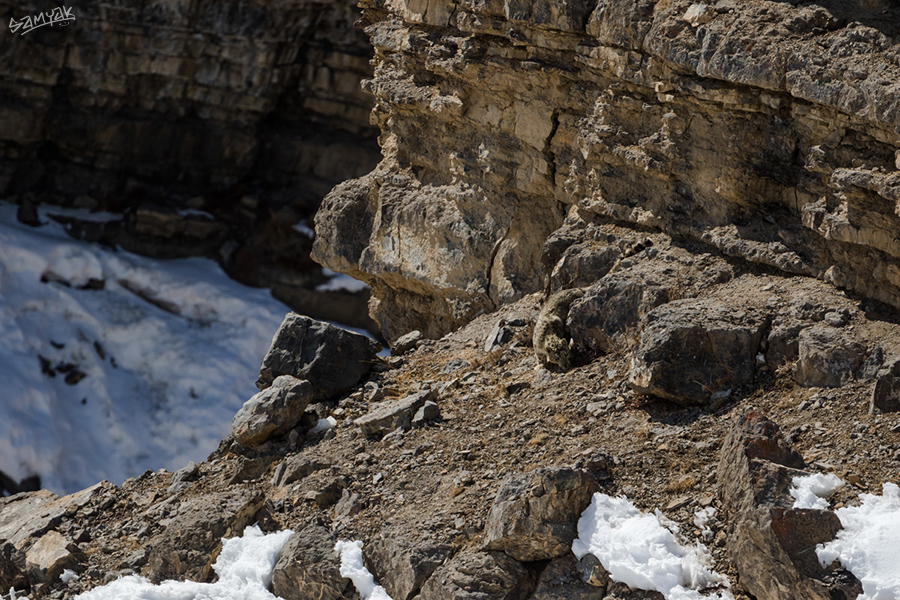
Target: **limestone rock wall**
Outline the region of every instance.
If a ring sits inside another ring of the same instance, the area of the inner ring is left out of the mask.
[[[554,261],[541,258],[541,247],[571,211],[701,241],[722,252],[789,273],[814,276],[894,306],[900,306],[900,218],[897,205],[900,194],[900,9],[885,0],[851,3],[829,0],[802,4],[768,0],[693,3],[688,0],[428,0],[362,0],[365,25],[376,52],[375,76],[365,87],[375,96],[374,120],[381,128],[382,162],[371,174],[333,189],[317,218],[318,234],[313,256],[325,265],[365,280],[374,287],[370,310],[390,340],[414,328],[436,337],[472,317],[541,288]]]

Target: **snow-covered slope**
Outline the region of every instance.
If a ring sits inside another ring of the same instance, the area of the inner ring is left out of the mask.
[[[14,206],[0,205],[0,470],[17,479],[38,473],[45,488],[68,493],[107,478],[115,484],[149,469],[181,467],[189,461],[203,459],[230,430],[231,419],[242,403],[256,391],[253,384],[259,364],[288,308],[272,298],[266,290],[249,289],[229,279],[214,262],[202,259],[154,260],[70,239],[59,225],[40,215],[48,224],[36,229],[17,223]]]

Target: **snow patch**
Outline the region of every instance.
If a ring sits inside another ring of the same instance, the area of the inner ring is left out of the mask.
[[[860,494],[861,505],[854,507],[842,507],[835,512],[844,528],[838,532],[836,540],[817,546],[817,554],[820,562],[825,566],[837,560],[861,581],[864,590],[857,600],[895,600],[900,597],[900,561],[897,556],[898,544],[900,537],[900,487],[893,483],[884,483],[882,495]]]
[[[792,478],[792,487],[789,493],[795,500],[792,508],[799,509],[815,509],[824,510],[829,508],[827,498],[845,484],[843,481],[834,474],[824,474],[818,473],[806,476]]]
[[[338,541],[335,548],[341,560],[340,571],[341,576],[351,579],[362,600],[392,600],[383,587],[375,583],[373,575],[366,568],[363,561],[362,549],[363,545],[361,541]]]
[[[70,581],[78,579],[78,575],[76,572],[69,569],[64,569],[63,573],[60,575],[60,579],[63,584],[68,584]]]
[[[277,600],[276,596],[269,592],[273,571],[283,547],[293,532],[288,530],[265,535],[256,525],[246,528],[242,537],[223,539],[223,548],[213,567],[219,578],[215,583],[167,581],[155,586],[145,578],[135,575],[124,577],[108,584],[76,596],[76,600]]]
[[[316,291],[344,291],[355,292],[370,288],[367,284],[359,280],[353,278],[348,275],[339,273],[323,268],[322,273],[330,279],[326,282],[316,287]]]
[[[309,431],[313,434],[328,430],[336,426],[337,422],[334,417],[329,416],[325,418],[319,419],[316,425]]]
[[[44,487],[61,494],[80,490],[106,478],[116,484],[150,469],[174,469],[207,456],[230,431],[232,417],[253,394],[258,367],[289,307],[273,299],[267,290],[247,288],[228,278],[214,261],[203,259],[155,260],[69,238],[62,225],[44,218],[47,224],[35,229],[16,222],[16,206],[0,204],[0,381],[4,387],[0,411],[0,469],[16,480],[38,474]]]
[[[730,587],[728,579],[712,570],[712,561],[705,546],[699,543],[694,546],[684,546],[678,540],[675,533],[665,527],[665,523],[674,524],[667,519],[661,520],[658,514],[641,513],[626,497],[613,497],[597,492],[578,522],[578,538],[573,543],[573,551],[578,560],[588,553],[598,558],[613,580],[627,585],[632,588],[659,591],[669,600],[695,600],[708,599],[731,600],[732,596],[727,589],[716,591],[709,595],[700,594],[700,590],[719,586]]]

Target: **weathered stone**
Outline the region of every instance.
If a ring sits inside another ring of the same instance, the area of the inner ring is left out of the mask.
[[[420,426],[433,421],[439,420],[441,417],[440,408],[435,402],[427,401],[417,411],[413,417],[411,422],[412,426]]]
[[[34,585],[38,584],[55,583],[64,570],[68,569],[79,572],[83,570],[82,563],[86,558],[77,546],[55,531],[51,531],[38,538],[25,552],[25,564],[29,580]]]
[[[799,335],[799,355],[794,374],[796,381],[801,385],[809,387],[838,387],[854,379],[857,371],[864,359],[866,350],[864,346],[848,336],[844,331],[825,324],[816,324],[801,331]]]
[[[102,482],[68,496],[60,497],[46,490],[19,494],[6,498],[0,498],[0,539],[10,543],[21,551],[30,541],[57,527],[65,517],[67,511],[74,507],[78,509],[85,507],[97,498],[108,497],[114,487],[107,482]]]
[[[257,384],[261,390],[271,386],[277,376],[286,375],[308,380],[313,385],[312,396],[313,401],[328,399],[353,387],[369,371],[381,345],[365,336],[291,312],[285,318],[275,335],[271,346],[264,358]]]
[[[878,411],[886,413],[889,412],[900,412],[900,360],[895,360],[892,364],[880,372],[877,378],[872,394],[870,404],[870,413],[874,414]]]
[[[247,490],[233,490],[225,492],[190,498],[178,504],[174,513],[164,523],[165,529],[149,541],[151,549],[143,574],[156,583],[168,579],[181,579],[188,578],[205,582],[212,573],[212,564],[218,555],[223,537],[234,537],[242,535],[245,528],[255,522],[257,514],[264,504],[264,498],[255,491]],[[153,515],[152,506],[148,514]]]
[[[630,377],[631,385],[639,392],[657,396],[683,404],[700,404],[750,381],[755,371],[756,360],[766,323],[766,318],[754,312],[738,310],[723,301],[713,300],[681,300],[662,305],[648,314],[644,322],[640,345],[633,356]]]
[[[368,436],[383,434],[399,429],[408,430],[411,426],[413,418],[417,411],[423,407],[427,401],[432,400],[436,397],[436,392],[432,390],[426,390],[418,392],[399,400],[385,403],[378,406],[367,414],[356,419],[354,423],[362,433]]]
[[[303,479],[312,473],[329,467],[329,463],[321,460],[300,455],[295,455],[286,459],[276,467],[273,478],[272,485],[276,487],[282,487]]]
[[[0,543],[0,589],[7,590],[14,588],[22,590],[29,586],[28,578],[26,572],[25,553],[18,550],[10,543]]]
[[[571,552],[571,544],[577,536],[576,526],[579,518],[590,503],[593,493],[600,488],[595,479],[582,470],[565,468],[542,468],[522,474],[512,475],[502,482],[487,519],[484,532],[485,548],[491,550],[501,550],[517,560],[525,562],[557,558]]]
[[[507,344],[513,339],[514,331],[511,327],[507,325],[505,319],[499,319],[490,330],[485,340],[483,348],[485,352],[490,352],[499,348]]]
[[[422,331],[414,330],[398,338],[391,347],[392,354],[399,356],[405,354],[411,350],[416,346],[417,342],[423,339]]]
[[[174,473],[173,474],[168,490],[168,494],[175,494],[188,488],[191,482],[196,481],[199,476],[199,467],[192,461]]]
[[[573,556],[566,556],[551,561],[542,571],[532,598],[534,600],[601,600],[605,597],[606,585],[600,586],[590,585],[582,580],[578,562]]]
[[[581,242],[569,247],[555,265],[551,274],[551,285],[554,290],[591,286],[607,274],[622,254],[621,250],[614,244],[590,242]]]
[[[598,559],[591,554],[585,554],[578,562],[577,566],[581,573],[581,580],[590,585],[605,590],[609,582],[610,578],[609,574]]]
[[[309,381],[301,380],[289,375],[282,375],[277,377],[271,385],[249,399],[236,414],[232,423],[232,432],[236,440],[245,446],[254,447],[259,445],[275,435],[285,432],[297,425],[315,394],[314,387]]]
[[[273,572],[273,591],[275,595],[286,600],[341,600],[345,598],[344,591],[351,582],[340,575],[340,563],[334,549],[338,539],[321,525],[310,524],[294,534],[285,545]]]
[[[789,495],[793,477],[808,474],[798,469],[805,467],[802,457],[792,450],[774,423],[751,409],[738,417],[723,443],[718,471],[718,494],[730,526],[727,538],[728,551],[740,575],[743,586],[756,597],[777,600],[786,600],[800,597],[821,600],[837,598],[853,599],[862,591],[859,583],[849,572],[820,567],[815,555],[816,545],[832,540],[840,527],[840,522],[832,511],[793,509],[794,498]]]
[[[534,581],[521,563],[501,552],[484,552],[462,551],[436,569],[432,576],[423,584],[418,600],[525,600],[534,589]]]
[[[424,584],[434,572],[453,553],[451,545],[434,543],[426,540],[412,540],[393,532],[383,534],[365,547],[364,556],[367,568],[375,575],[377,580],[394,600],[412,600],[419,592]]]
[[[589,357],[593,357],[615,350],[615,339],[630,332],[636,335],[639,322],[653,309],[669,301],[669,295],[666,287],[653,282],[642,275],[632,275],[628,273],[619,273],[604,278],[585,290],[584,296],[573,303],[569,310],[567,325],[576,348]]]

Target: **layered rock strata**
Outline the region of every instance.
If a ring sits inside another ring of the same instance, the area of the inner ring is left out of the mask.
[[[900,307],[900,245],[894,233],[898,226],[900,94],[897,34],[900,12],[890,2],[874,0],[859,5],[828,1],[804,5],[766,0],[697,4],[687,1],[522,2],[497,0],[416,2],[367,0],[362,3],[367,32],[376,50],[375,76],[365,87],[374,94],[384,160],[369,175],[335,188],[317,218],[320,238],[313,255],[322,263],[373,284],[371,311],[390,339],[417,328],[430,337],[443,334],[474,316],[541,288],[555,262],[540,249],[569,212],[578,211],[637,227],[656,229],[703,242],[724,253],[793,274],[811,275]]]

